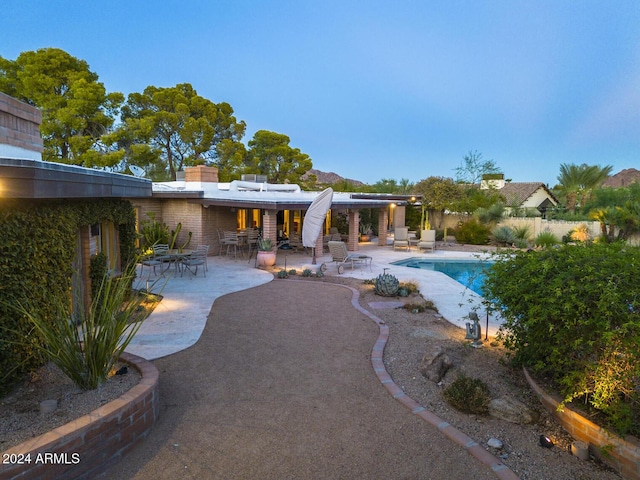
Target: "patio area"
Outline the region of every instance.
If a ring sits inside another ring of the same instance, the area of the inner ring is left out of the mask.
[[[221,256],[208,257],[209,267],[205,278],[200,271],[196,277],[188,275],[181,276],[173,270],[166,271],[164,276],[150,274],[149,269],[145,269],[144,276],[139,277],[135,288],[147,288],[154,293],[161,293],[164,299],[147,320],[126,350],[151,361],[183,350],[196,343],[203,331],[214,301],[223,295],[244,290],[275,280],[273,274],[282,269],[296,269],[299,274],[306,268],[317,271],[323,263],[327,263],[325,274],[338,276],[338,269],[328,253],[317,254],[315,266],[309,253],[279,249],[276,264],[268,271],[255,268],[255,255],[252,259]],[[423,296],[433,302],[442,316],[452,323],[464,329],[471,309],[481,301],[479,296],[444,274],[439,272],[391,265],[396,261],[414,257],[440,259],[461,259],[478,258],[478,253],[461,251],[436,249],[434,253],[424,253],[420,251],[394,251],[393,246],[382,247],[371,241],[370,243],[360,243],[358,252],[372,257],[371,267],[357,266],[352,270],[350,265],[346,265],[342,275],[364,280],[374,278],[385,271],[394,275],[401,281],[412,281],[417,283]],[[490,316],[488,334],[494,336],[499,326],[499,319]],[[482,309],[478,311],[484,328],[486,312]]]

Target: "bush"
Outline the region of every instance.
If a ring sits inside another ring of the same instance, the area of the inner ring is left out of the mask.
[[[549,231],[545,231],[540,233],[534,240],[534,245],[538,247],[547,248],[556,245],[560,243],[560,241],[553,233]]]
[[[486,384],[481,380],[462,375],[443,391],[444,398],[456,409],[464,413],[486,415],[488,412],[488,406],[490,401],[489,390]]]
[[[485,245],[489,243],[490,235],[490,229],[475,219],[472,219],[461,224],[456,230],[456,241],[459,243],[463,243],[477,245]]]
[[[640,372],[640,248],[619,243],[613,244],[589,243],[528,252],[516,252],[501,257],[488,269],[484,286],[484,299],[500,312],[504,322],[499,333],[507,348],[512,349],[514,364],[523,365],[553,380],[567,402],[580,398],[608,415],[617,431],[623,433],[633,428],[633,420],[640,412],[640,393],[637,388]]]

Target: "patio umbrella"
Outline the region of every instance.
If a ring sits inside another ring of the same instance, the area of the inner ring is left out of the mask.
[[[315,246],[323,225],[325,221],[327,212],[332,204],[333,191],[331,188],[327,188],[318,195],[312,202],[305,215],[302,231],[302,242],[304,247],[313,247],[313,257],[312,264],[316,265]]]

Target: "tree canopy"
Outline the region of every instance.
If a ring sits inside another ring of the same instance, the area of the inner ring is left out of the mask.
[[[0,57],[0,91],[41,109],[43,118],[40,128],[44,145],[43,160],[91,167],[115,166],[122,158],[124,152],[110,149],[105,136],[111,130],[124,96],[116,92],[107,94],[104,85],[98,81],[98,75],[90,71],[87,62],[80,60],[57,48],[46,48],[35,51],[22,52],[14,62]]]
[[[592,166],[585,164],[578,165],[572,164],[560,164],[560,172],[557,178],[559,183],[556,189],[560,191],[566,198],[566,209],[572,213],[575,213],[576,207],[584,204],[591,199],[594,190],[601,185],[604,180],[608,177],[612,169],[611,166],[600,167],[596,165]]]
[[[497,166],[493,160],[482,160],[482,154],[476,151],[470,151],[463,157],[463,161],[461,165],[455,168],[456,176],[456,181],[460,183],[474,184],[478,184],[481,182],[483,175],[492,174],[499,174],[503,171]]]
[[[167,88],[148,86],[143,93],[133,93],[128,96],[127,102],[122,109],[122,117],[123,123],[117,133],[117,141],[126,149],[128,162],[139,166],[162,165],[171,179],[176,179],[176,172],[184,169],[184,167],[202,164],[216,164],[218,159],[222,158],[223,167],[230,170],[238,160],[236,153],[243,150],[238,144],[244,134],[246,124],[242,121],[238,122],[233,115],[233,110],[228,103],[216,104],[198,94],[188,82]],[[230,172],[224,171],[224,176]]]
[[[246,167],[250,172],[266,175],[270,183],[277,183],[298,182],[301,176],[312,168],[312,161],[308,155],[289,145],[290,138],[286,135],[264,130],[259,130],[254,135],[253,139],[248,142],[249,149],[247,154]]]

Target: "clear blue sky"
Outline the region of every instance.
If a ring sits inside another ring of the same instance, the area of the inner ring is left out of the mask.
[[[555,0],[525,1],[379,1],[375,0],[211,1],[154,2],[134,0],[90,1],[1,0],[0,5],[0,55],[13,60],[23,51],[56,46],[85,61],[110,91],[140,92],[147,86],[170,87],[183,82],[192,84],[199,94],[215,102],[227,101],[247,127],[246,144],[256,130],[265,129],[288,135],[293,146],[310,155],[315,168],[370,183],[385,178],[419,180],[432,175],[452,177],[467,151],[478,150],[486,160],[493,160],[513,181],[541,181],[555,185],[560,163],[612,165],[614,173],[626,168],[640,168],[640,0],[559,1]]]

